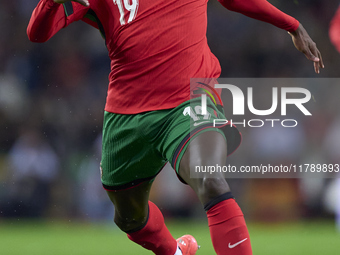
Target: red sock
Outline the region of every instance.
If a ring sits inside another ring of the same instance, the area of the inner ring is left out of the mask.
[[[155,204],[149,201],[149,215],[147,224],[141,230],[131,233],[127,235],[129,239],[138,244],[149,250],[153,251],[157,255],[174,255],[177,249],[177,243],[175,239],[174,239],[165,225],[163,216],[161,212]]]
[[[251,255],[252,253],[251,245],[249,235],[243,215],[242,211],[234,199],[228,199],[220,202],[210,208],[207,212],[208,221],[212,242],[217,255]]]

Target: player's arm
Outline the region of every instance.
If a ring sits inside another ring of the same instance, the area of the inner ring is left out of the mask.
[[[303,53],[304,53],[307,58],[308,59],[314,62],[314,68],[316,73],[319,73],[320,69],[324,67],[321,55],[318,49],[315,44],[301,24],[297,20],[281,11],[275,7],[265,0],[218,0],[224,7],[232,11],[241,13],[249,17],[269,23],[274,25],[289,32],[296,48]]]
[[[64,6],[61,4],[68,2],[72,2],[69,0],[41,0],[36,7],[33,12],[29,23],[27,29],[27,34],[30,41],[35,42],[44,42],[50,39],[54,35],[61,29],[66,26],[70,23],[76,20],[81,18],[82,12],[77,12],[76,17],[72,17],[72,19],[68,19],[65,13]],[[74,2],[76,2],[86,7],[90,6],[88,0],[71,0]]]

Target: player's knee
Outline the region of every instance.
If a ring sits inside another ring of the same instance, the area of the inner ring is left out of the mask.
[[[197,194],[202,203],[204,204],[208,202],[212,199],[227,192],[231,192],[229,186],[226,181],[223,177],[209,178],[203,177],[205,178],[200,179],[198,183],[198,187],[197,188],[198,194]]]
[[[124,232],[128,233],[129,232],[133,232],[137,231],[142,228],[145,224],[147,220],[147,216],[126,217],[120,217],[116,215],[115,214],[114,220],[115,224]]]
[[[225,190],[230,188],[229,187],[226,181],[223,177],[209,178],[204,177],[204,178],[201,179],[200,184],[200,193],[203,194],[217,193],[221,190]]]

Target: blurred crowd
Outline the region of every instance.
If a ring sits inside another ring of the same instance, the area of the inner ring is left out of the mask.
[[[39,0],[13,0],[0,2],[0,204],[0,217],[75,217],[87,220],[110,219],[113,215],[113,208],[101,186],[99,170],[102,122],[110,65],[104,42],[97,30],[81,22],[72,25],[44,44],[34,44],[27,39],[26,29],[31,13]],[[339,4],[338,0],[325,1],[311,0],[271,1],[275,6],[297,18],[304,26],[316,42],[324,58],[325,68],[320,75],[314,74],[312,63],[308,62],[302,54],[296,51],[287,33],[272,26],[226,10],[215,0],[210,0],[208,6],[208,41],[213,53],[219,58],[222,68],[222,77],[324,77],[339,78],[340,55],[330,42],[328,35],[329,23]],[[340,86],[326,86],[315,93],[327,104],[296,128],[293,133],[286,133],[285,129],[244,129],[244,142],[238,152],[229,159],[231,163],[243,162],[253,164],[269,158],[274,162],[317,162],[340,163],[340,125],[339,102]],[[294,213],[298,216],[322,216],[334,213],[336,182],[330,179],[265,180],[231,180],[231,185],[246,213],[257,218],[276,215],[288,218]],[[156,181],[152,197],[168,215],[192,216],[197,214],[199,204],[190,190],[179,182],[171,169],[167,167]]]

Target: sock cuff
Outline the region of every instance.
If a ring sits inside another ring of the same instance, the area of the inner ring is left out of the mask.
[[[161,213],[156,205],[150,201],[148,201],[148,213],[147,218],[145,222],[145,223],[140,226],[125,233],[129,235],[130,234],[136,233],[136,232],[140,231],[146,227],[148,223],[150,218],[150,214],[152,214],[152,217],[156,216],[154,220],[158,221],[159,219],[164,222],[164,219],[162,213]]]
[[[210,226],[222,224],[227,221],[231,220],[231,219],[239,217],[244,221],[244,217],[242,211],[235,200],[233,199],[227,199],[229,200],[224,200],[214,206],[207,211],[208,225]]]
[[[216,205],[217,204],[225,200],[232,199],[234,199],[234,195],[233,197],[232,192],[228,192],[226,193],[225,193],[214,198],[206,204],[204,205],[204,209],[206,212]]]
[[[164,224],[164,218],[161,212],[157,206],[149,200],[149,206],[148,217],[145,223],[141,226],[137,228],[130,231],[129,230],[128,236],[137,236],[141,234],[142,233],[150,233],[154,232],[159,231],[163,228]]]

